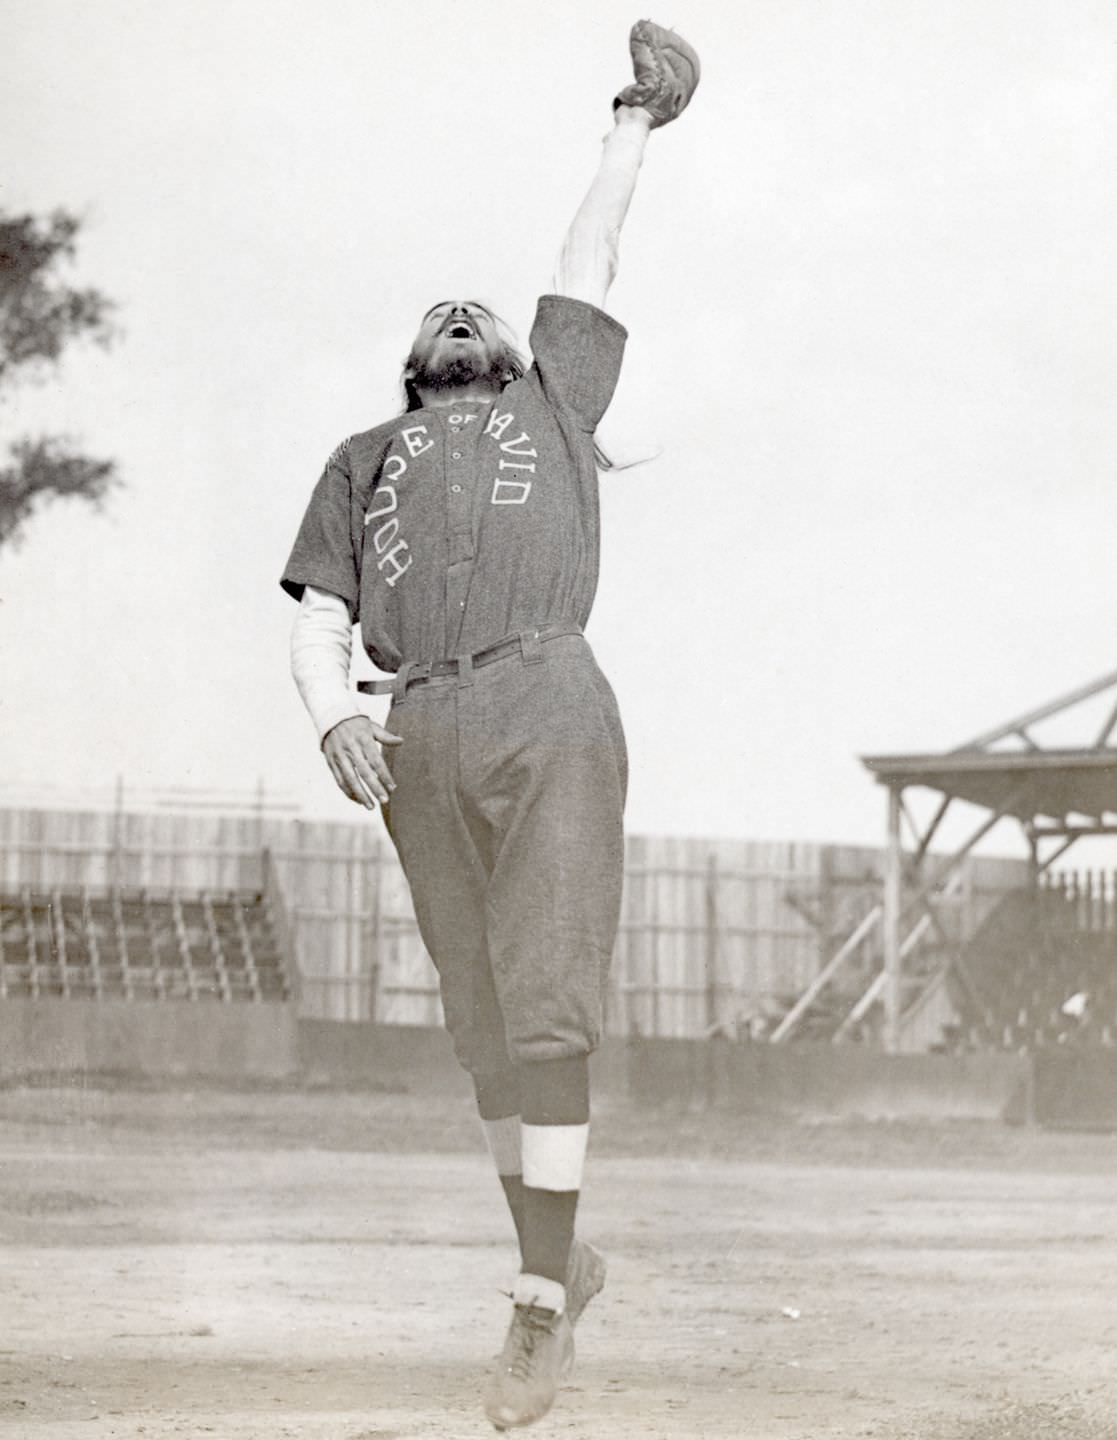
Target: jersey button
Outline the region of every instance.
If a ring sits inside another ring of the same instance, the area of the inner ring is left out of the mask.
[[[462,452],[456,450],[452,452],[452,458],[456,460],[462,458]]]
[[[461,493],[463,487],[459,484],[454,484],[450,486],[452,493]]]

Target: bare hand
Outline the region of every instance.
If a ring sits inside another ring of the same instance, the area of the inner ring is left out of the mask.
[[[375,809],[376,802],[387,803],[395,784],[380,747],[400,745],[403,739],[364,716],[355,716],[340,722],[328,732],[323,742],[322,749],[332,774],[339,787],[348,798],[368,809]]]

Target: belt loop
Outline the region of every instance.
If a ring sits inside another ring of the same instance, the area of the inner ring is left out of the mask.
[[[474,680],[473,671],[473,657],[469,654],[463,654],[456,657],[456,661],[458,669],[458,688],[464,688],[472,686]]]
[[[411,672],[415,667],[415,662],[408,661],[401,664],[394,677],[392,692],[393,703],[397,704],[402,702],[405,696],[409,677]]]
[[[539,629],[521,632],[519,636],[523,661],[524,665],[541,663],[543,659],[539,631]]]

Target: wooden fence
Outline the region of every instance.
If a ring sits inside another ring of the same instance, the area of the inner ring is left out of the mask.
[[[1048,930],[1054,932],[1062,930],[1078,935],[1085,933],[1111,935],[1117,932],[1117,873],[1110,871],[1047,872],[1041,879],[1043,923]]]
[[[441,1018],[434,970],[421,944],[405,881],[380,823],[311,822],[258,809],[235,813],[0,808],[0,889],[121,886],[194,891],[262,888],[264,850],[268,850],[283,890],[300,974],[300,1012],[304,1017],[437,1025]],[[762,1034],[804,988],[878,894],[881,854],[875,849],[806,843],[629,837],[620,930],[607,1005],[607,1029],[613,1034],[682,1037],[743,1028]],[[968,862],[963,885],[953,901],[959,933],[970,933],[999,895],[1026,880],[1023,863],[978,857]],[[846,979],[853,992],[880,959],[868,945]]]

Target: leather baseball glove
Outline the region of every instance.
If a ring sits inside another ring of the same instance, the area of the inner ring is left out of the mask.
[[[643,107],[652,117],[652,129],[676,119],[689,102],[700,78],[700,61],[693,48],[678,34],[649,20],[638,20],[631,29],[629,43],[636,80],[620,92],[614,101],[614,109],[622,105]]]

